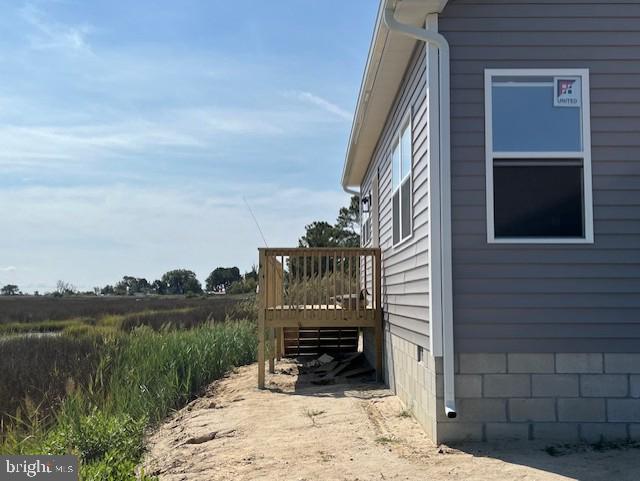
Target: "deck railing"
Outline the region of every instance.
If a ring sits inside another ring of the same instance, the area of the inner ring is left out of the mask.
[[[263,248],[258,250],[260,255],[259,282],[259,332],[263,346],[265,328],[268,333],[271,345],[277,352],[281,342],[275,343],[274,334],[280,339],[282,335],[282,328],[309,327],[375,327],[378,338],[381,321],[381,256],[379,248]],[[278,353],[272,353],[269,366],[273,369],[273,356]]]
[[[259,287],[263,299],[267,326],[271,320],[296,325],[303,321],[314,320],[330,322],[334,320],[341,324],[345,321],[373,320],[373,312],[380,307],[380,271],[379,250],[374,248],[281,248],[260,250],[263,257]]]

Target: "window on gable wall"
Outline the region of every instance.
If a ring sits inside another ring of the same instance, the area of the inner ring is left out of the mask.
[[[588,75],[587,70],[487,70],[485,77],[486,134],[487,166],[487,196],[488,242],[493,243],[578,243],[593,242]]]
[[[411,237],[412,231],[412,146],[411,121],[409,117],[403,123],[398,132],[397,137],[394,141],[392,153],[392,174],[393,182],[392,205],[393,229],[393,245],[396,245]]]

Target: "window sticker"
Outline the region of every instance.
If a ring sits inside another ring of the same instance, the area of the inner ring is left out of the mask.
[[[554,77],[554,107],[581,107],[581,81],[580,77]]]

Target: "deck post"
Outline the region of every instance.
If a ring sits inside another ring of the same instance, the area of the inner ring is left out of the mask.
[[[275,367],[276,345],[274,333],[275,329],[271,327],[268,328],[269,346],[269,373],[272,374],[275,372]]]
[[[376,361],[376,377],[378,382],[382,382],[383,378],[383,326],[382,303],[381,286],[382,288],[382,279],[381,250],[378,248],[375,253],[375,285],[374,289],[375,293],[375,309],[374,313],[375,325],[375,339]]]
[[[283,329],[281,328],[276,328],[276,361],[280,361],[282,357]]]
[[[265,300],[266,296],[265,273],[265,269],[267,268],[265,254],[264,250],[261,248],[259,251],[259,279],[258,308],[258,389],[264,389],[265,385]]]

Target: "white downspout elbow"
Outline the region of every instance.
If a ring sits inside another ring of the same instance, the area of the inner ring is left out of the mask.
[[[446,208],[450,206],[451,190],[451,152],[450,129],[450,50],[449,45],[445,37],[436,31],[421,28],[396,21],[394,8],[388,7],[384,9],[383,20],[388,29],[408,36],[435,46],[439,52],[439,80],[438,84],[439,106],[439,123],[440,178],[441,206],[446,206],[441,212],[441,234],[442,275],[442,335],[444,394],[444,405],[445,413],[448,418],[455,418],[457,414],[455,397],[453,321],[452,305],[451,240],[450,235],[442,235],[451,232],[451,212]]]

